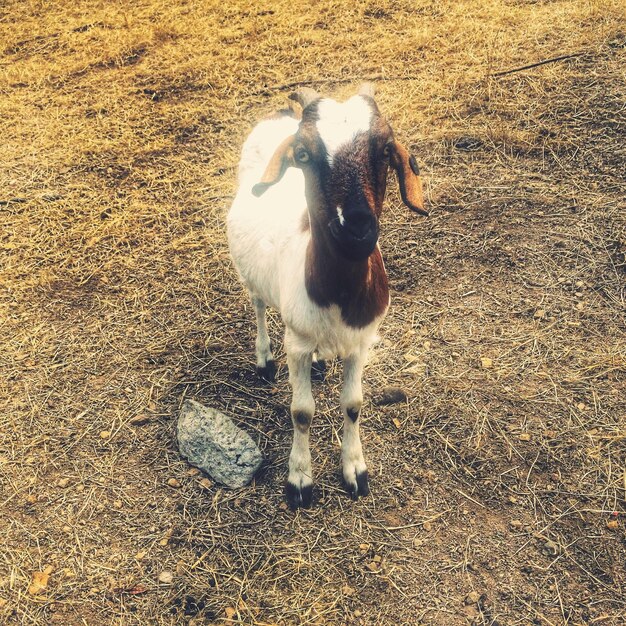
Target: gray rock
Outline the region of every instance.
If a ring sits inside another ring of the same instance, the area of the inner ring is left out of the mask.
[[[177,426],[177,434],[180,453],[191,463],[207,473],[216,481],[230,488],[239,488],[248,484],[251,480],[263,461],[263,456],[257,445],[247,433],[236,426],[229,417],[214,409],[206,407],[194,400],[185,400],[181,409]]]

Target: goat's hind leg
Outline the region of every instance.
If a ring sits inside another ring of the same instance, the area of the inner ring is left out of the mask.
[[[351,496],[355,499],[369,494],[368,473],[363,454],[359,431],[360,421],[360,413],[363,400],[361,379],[366,354],[357,353],[350,356],[344,360],[344,384],[340,398],[340,402],[344,418],[342,445],[341,449],[343,476],[347,488]]]
[[[275,381],[276,368],[271,348],[271,344],[267,330],[266,319],[266,311],[267,307],[264,301],[257,296],[252,295],[252,302],[255,310],[257,326],[257,335],[255,343],[256,359],[256,367],[258,375],[263,379],[269,382]]]

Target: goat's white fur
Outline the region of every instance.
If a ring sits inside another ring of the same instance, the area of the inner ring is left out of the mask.
[[[340,147],[353,140],[358,134],[369,130],[372,116],[372,109],[362,96],[356,95],[343,103],[339,103],[331,99],[321,99],[318,105],[319,119],[316,125],[318,133],[326,146],[328,162],[332,166],[334,156]]]
[[[290,117],[261,121],[253,130],[244,144],[239,167],[239,187],[227,220],[230,250],[241,279],[250,292],[256,313],[258,332],[256,343],[257,366],[263,368],[273,359],[265,322],[266,304],[278,310],[286,326],[285,345],[293,394],[291,409],[294,426],[294,439],[289,461],[289,482],[301,489],[312,485],[312,474],[308,424],[298,423],[295,416],[300,412],[312,419],[315,404],[311,390],[311,359],[315,352],[321,360],[339,355],[344,361],[344,384],[340,400],[344,418],[342,461],[344,478],[353,491],[357,493],[356,476],[366,470],[359,434],[359,420],[349,418],[348,410],[359,412],[363,400],[361,385],[362,370],[383,314],[364,328],[358,329],[345,325],[338,306],[320,307],[310,299],[305,286],[305,257],[311,233],[301,227],[307,208],[303,174],[298,168],[289,168],[278,183],[270,187],[259,198],[252,194],[252,187],[261,180],[267,165],[278,146],[298,129],[298,122]],[[321,100],[318,130],[331,155],[341,145],[370,126],[371,109],[360,95],[342,104],[329,100]]]

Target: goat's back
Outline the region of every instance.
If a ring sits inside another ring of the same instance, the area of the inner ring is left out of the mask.
[[[239,187],[227,218],[228,241],[232,258],[243,282],[252,293],[262,298],[269,305],[281,310],[281,292],[283,301],[290,281],[288,274],[301,267],[303,272],[305,255],[309,234],[301,229],[307,209],[304,188],[304,178],[300,169],[288,168],[281,180],[259,197],[252,194],[252,187],[261,180],[267,166],[276,149],[286,137],[296,132],[299,123],[291,117],[283,117],[261,121],[252,131],[243,146],[239,169]]]

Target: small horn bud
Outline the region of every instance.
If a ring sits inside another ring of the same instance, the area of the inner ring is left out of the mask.
[[[360,86],[358,91],[358,95],[367,96],[373,98],[375,97],[375,87],[373,83],[369,82],[363,82]]]
[[[313,89],[309,87],[302,87],[294,93],[289,96],[289,98],[298,102],[304,110],[311,102],[312,102],[320,98],[319,94]]]

